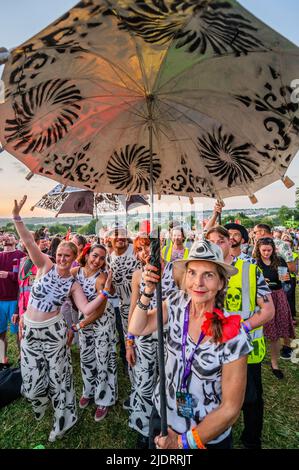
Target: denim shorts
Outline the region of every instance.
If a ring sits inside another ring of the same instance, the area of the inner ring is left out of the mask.
[[[14,325],[11,320],[12,320],[12,316],[15,314],[17,307],[17,302],[16,300],[14,301],[0,301],[0,334],[6,332],[8,328],[8,324],[10,323],[10,331],[13,335],[14,334],[18,333],[18,324]]]

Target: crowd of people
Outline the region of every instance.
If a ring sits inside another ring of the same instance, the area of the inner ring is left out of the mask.
[[[78,418],[77,406],[82,409],[95,404],[95,422],[103,421],[118,399],[118,353],[130,383],[130,393],[122,405],[128,412],[128,426],[137,432],[136,448],[183,449],[232,448],[232,428],[242,410],[244,427],[241,437],[244,448],[257,449],[262,447],[264,408],[261,365],[266,353],[266,337],[271,359],[271,370],[276,380],[284,380],[279,360],[290,360],[292,355],[291,340],[295,338],[296,312],[295,294],[298,277],[298,261],[299,229],[272,230],[267,224],[259,224],[249,230],[238,223],[217,224],[223,206],[216,202],[213,214],[201,233],[192,232],[186,240],[183,227],[174,223],[160,234],[161,273],[150,261],[150,239],[148,233],[139,233],[132,238],[125,228],[118,225],[91,237],[68,233],[50,238],[46,227],[31,233],[26,227],[20,214],[26,201],[25,197],[19,202],[15,201],[11,216],[17,233],[1,233],[0,241],[0,363],[9,363],[7,329],[15,336],[19,350],[22,379],[22,393],[31,403],[36,419],[41,420],[50,401],[54,412],[53,424],[48,441],[53,442],[75,426]],[[161,429],[159,354],[157,334],[157,309],[156,284],[161,281],[168,432],[162,436]],[[70,347],[75,342],[79,347],[83,389],[77,404]]]

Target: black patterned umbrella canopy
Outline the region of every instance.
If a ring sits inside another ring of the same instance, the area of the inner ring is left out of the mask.
[[[59,19],[12,52],[3,74],[6,90],[5,102],[0,105],[0,139],[2,146],[35,173],[54,179],[60,183],[98,192],[142,194],[149,192],[151,174],[154,193],[224,198],[229,196],[248,195],[283,177],[299,146],[299,104],[292,101],[292,81],[299,77],[299,53],[297,47],[253,16],[234,0],[83,0]]]
[[[86,214],[97,215],[112,212],[126,212],[130,209],[143,205],[149,205],[145,197],[138,195],[132,195],[128,197],[121,195],[92,193],[92,191],[84,190],[70,186],[66,188],[59,184],[41,198],[31,209],[40,208],[56,212],[56,216],[67,213]]]

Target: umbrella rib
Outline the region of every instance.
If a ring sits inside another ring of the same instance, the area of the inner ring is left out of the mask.
[[[132,108],[131,110],[126,109],[125,112],[128,112],[140,118],[145,120],[145,115],[137,112],[138,111],[133,111],[133,106],[130,102],[126,102],[124,103],[128,105],[128,107]],[[34,120],[34,119],[31,121],[32,125],[36,122],[42,121],[40,120],[44,118],[50,113],[47,113],[43,115],[39,115],[39,117]],[[29,143],[30,142],[30,138],[26,138],[25,136],[22,136],[22,139]],[[115,106],[110,106],[109,109],[110,110],[117,108],[120,105],[113,105]],[[80,119],[77,125],[79,125],[85,120]],[[66,136],[58,142],[64,141],[63,140],[67,137],[67,133]],[[76,129],[76,124],[72,127]],[[4,144],[4,149],[7,145],[8,144]],[[101,131],[106,125],[99,130]],[[59,105],[58,107],[57,105],[57,109],[60,109]],[[89,120],[90,116],[88,116]],[[130,125],[128,128],[131,127]],[[80,100],[83,101],[85,100]],[[56,141],[55,144],[57,143]]]
[[[185,96],[192,92],[196,92],[199,90],[195,89],[188,89],[188,91],[184,90],[169,91],[160,95],[159,94],[160,98],[165,95],[166,99],[169,95],[169,99],[173,100],[172,96],[176,95],[180,95],[183,92]],[[202,89],[200,89],[200,92],[203,92],[203,95],[208,96],[212,94],[216,96],[230,96],[232,99],[234,96],[233,94],[227,93],[220,92],[216,90]],[[281,113],[280,113],[274,108],[270,110],[272,112],[281,118]],[[184,103],[184,104],[175,102],[176,103],[189,108],[193,110],[198,112],[198,110],[189,106]],[[292,118],[289,114],[289,119],[293,119]],[[285,104],[288,105],[288,104],[285,100]],[[283,87],[283,83],[281,82],[281,83]]]
[[[206,116],[215,121],[215,118],[212,117],[208,114],[198,110],[190,106],[185,104],[183,105],[180,103],[176,103],[174,100],[174,103],[179,104],[177,105],[183,106],[193,111],[196,111],[198,114],[198,112]],[[183,116],[198,127],[203,130],[206,131],[197,121],[195,121],[187,115],[182,111],[180,111]],[[162,102],[166,105],[174,109],[174,110],[178,110],[175,107],[168,103],[164,102]],[[255,149],[258,153],[258,150],[255,145],[256,144],[251,143],[251,144]],[[248,138],[247,135],[246,138]]]
[[[139,83],[134,78],[134,77],[129,75],[129,73],[117,64],[112,63],[107,57],[105,57],[98,53],[89,50],[88,52],[87,50],[88,55],[98,57],[108,64],[123,84],[124,88],[134,92],[136,92],[136,89],[131,88],[127,86],[122,77],[121,73],[126,76],[129,80],[129,81],[133,82],[140,91],[144,97],[145,91]],[[56,48],[52,47],[46,47],[44,46],[37,50],[41,52],[45,50],[52,50]],[[28,57],[25,53],[25,61],[22,66],[23,68]],[[114,84],[114,81],[110,83]]]
[[[206,173],[207,171],[209,176],[208,168],[207,170],[206,166],[200,153],[199,151],[199,155],[202,163],[205,170],[205,177],[208,183],[208,185],[210,181],[208,177]],[[204,130],[197,122],[187,116],[182,112],[180,113],[183,115],[198,127]],[[196,143],[194,143],[193,137],[189,135],[189,134],[185,128],[185,131],[186,134],[196,147]],[[250,195],[253,193],[249,190],[247,184],[243,183],[243,185],[247,191],[247,194]],[[211,183],[214,188],[215,193],[219,196],[217,197],[221,199],[221,198],[216,188],[213,184],[211,181]],[[164,102],[164,104],[175,110],[177,109],[173,106],[169,104]],[[254,144],[252,142],[251,144],[257,152],[259,152],[258,151]]]
[[[234,56],[236,55],[232,52],[228,53],[224,53],[219,56],[214,55],[190,64],[190,67],[186,68],[176,75],[170,78],[170,79],[163,83],[162,87],[164,88],[166,86],[174,80],[189,72],[192,68],[198,65],[200,65],[204,64],[205,66],[207,61],[218,59],[225,59],[228,57]],[[268,53],[273,51],[268,49],[264,50],[253,50],[252,49],[251,54],[263,54]],[[159,94],[159,89],[157,86],[157,92],[156,90],[155,94]],[[158,78],[155,84],[155,85],[158,84]],[[159,73],[159,76],[161,76],[161,73]],[[162,67],[160,69],[162,72]]]
[[[214,191],[217,195],[217,197],[221,199],[216,187],[214,185],[212,181],[212,180],[209,179],[209,173],[207,168],[206,167],[202,157],[199,152],[199,154],[201,161],[203,170],[204,169],[203,174],[204,172],[204,177],[211,193],[211,195]],[[194,141],[192,136],[188,133],[186,129],[185,128],[185,132],[188,138],[193,144],[196,148],[196,144]],[[177,109],[170,105],[167,104],[167,103],[163,103],[166,104],[169,108],[173,108],[175,110]],[[195,122],[191,119],[188,119],[192,122]],[[200,127],[201,128],[202,127],[198,125],[198,127]],[[181,114],[184,115],[184,113]],[[195,124],[197,124],[196,121]]]

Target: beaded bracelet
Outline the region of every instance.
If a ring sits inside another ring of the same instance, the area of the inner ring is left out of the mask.
[[[198,449],[206,449],[206,448],[202,442],[200,437],[196,428],[194,428],[191,430],[195,441]]]
[[[149,309],[149,305],[146,305],[142,303],[140,299],[137,301],[137,306],[141,309],[145,311],[147,311]]]
[[[140,296],[144,295],[145,297],[150,298],[150,299],[154,297],[154,293],[148,294],[150,293],[146,293],[143,289],[143,291],[140,291]]]

